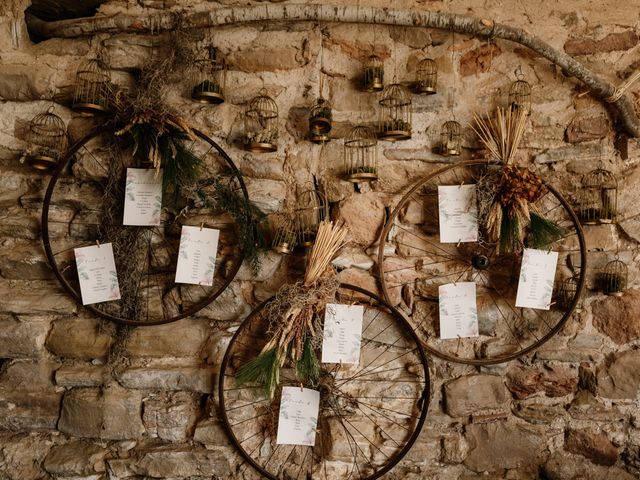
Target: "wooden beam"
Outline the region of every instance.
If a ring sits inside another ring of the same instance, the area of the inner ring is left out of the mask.
[[[343,23],[378,24],[423,28],[443,29],[474,36],[503,39],[526,46],[560,67],[566,75],[572,76],[588,86],[592,93],[605,101],[615,93],[617,87],[597,75],[566,53],[555,49],[542,40],[522,29],[471,16],[429,11],[401,10],[350,5],[340,6],[309,4],[265,4],[260,6],[216,8],[208,11],[180,14],[180,20],[183,26],[195,28],[248,24],[267,21]],[[102,33],[138,33],[173,29],[178,21],[178,14],[172,12],[142,16],[122,14],[65,20],[53,22],[44,22],[34,17],[27,18],[29,28],[44,38],[61,37],[69,38]],[[634,137],[640,137],[640,121],[628,96],[624,95],[610,104],[619,124],[625,132]]]

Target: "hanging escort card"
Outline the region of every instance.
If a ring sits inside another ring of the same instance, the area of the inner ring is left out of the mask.
[[[282,391],[278,422],[277,437],[276,444],[315,446],[315,441],[319,408],[320,395],[318,391],[310,389],[298,387],[283,387]]]
[[[364,308],[360,305],[327,304],[325,310],[324,327],[322,347],[322,362],[327,363],[336,363],[355,364],[359,363]]]
[[[211,286],[213,282],[219,235],[219,230],[192,226],[183,226],[182,228],[176,272],[175,281],[177,283],[194,284],[207,286]]]
[[[162,189],[162,169],[159,173],[154,169],[127,168],[124,209],[123,225],[142,226],[155,226],[160,225],[161,221]]]
[[[120,295],[119,286],[111,242],[105,244],[83,247],[74,249],[80,286],[82,301],[83,305],[87,305],[107,301],[116,300],[120,299]]]
[[[439,286],[439,305],[440,339],[452,339],[462,337],[475,337],[479,335],[479,330],[476,297],[476,286],[475,282],[458,282],[460,283],[447,284]]]
[[[516,307],[531,308],[536,309],[549,310],[551,305],[556,268],[558,256],[558,252],[524,248],[516,299]]]
[[[478,219],[476,197],[476,184],[469,185],[438,186],[438,199],[440,242],[445,243],[474,242],[478,240]]]

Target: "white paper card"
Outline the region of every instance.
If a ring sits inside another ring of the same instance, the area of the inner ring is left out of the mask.
[[[479,335],[479,331],[476,296],[476,286],[475,282],[461,282],[453,284],[447,284],[439,286],[439,305],[440,339],[452,339],[460,337],[475,337]]]
[[[478,218],[476,196],[476,184],[469,185],[438,186],[438,203],[439,215],[440,243],[474,242],[478,240]]]
[[[156,169],[149,169],[127,168],[123,225],[146,226],[153,226],[160,225],[161,217],[162,193],[162,170],[156,175]]]
[[[118,280],[111,242],[104,244],[78,248],[74,249],[75,256],[80,284],[81,295],[83,305],[87,305],[107,301],[116,300],[120,299],[120,293]]]
[[[204,228],[189,226],[182,227],[175,281],[177,283],[195,284],[211,286],[213,282],[218,241],[220,232],[216,229]]]
[[[282,391],[278,422],[277,439],[277,444],[315,446],[315,441],[319,408],[320,395],[318,391],[310,389],[297,387],[283,387]]]
[[[516,298],[516,307],[531,308],[536,309],[549,310],[551,305],[556,268],[558,256],[558,252],[533,249],[524,249]]]
[[[322,362],[327,363],[336,363],[355,364],[359,363],[364,309],[362,305],[327,304],[325,310],[323,340],[322,345]]]

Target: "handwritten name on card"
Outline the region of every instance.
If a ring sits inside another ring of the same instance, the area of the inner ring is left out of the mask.
[[[320,393],[315,390],[298,387],[283,387],[281,397],[276,444],[314,446],[317,427],[320,397]]]
[[[210,286],[213,284],[216,257],[219,238],[219,230],[215,229],[195,227],[193,226],[183,226],[182,228],[175,281],[177,283],[195,284],[199,285]]]
[[[558,252],[533,249],[524,249],[516,298],[516,307],[531,308],[545,310],[549,310],[551,305],[558,256]]]
[[[327,363],[336,363],[355,364],[359,363],[364,309],[362,305],[327,304],[325,311],[322,351],[322,362]]]
[[[478,240],[478,217],[476,197],[476,185],[470,185],[444,186],[438,186],[438,199],[440,243],[474,242]]]
[[[440,339],[451,339],[461,337],[475,337],[479,335],[479,330],[476,295],[476,286],[475,282],[462,282],[454,284],[447,284],[439,286],[439,307]]]
[[[124,208],[123,225],[142,226],[155,226],[160,225],[161,221],[162,191],[162,169],[158,175],[155,169],[144,169],[128,168],[126,177],[125,198]]]
[[[116,300],[120,299],[120,292],[113,251],[111,242],[104,244],[78,248],[74,249],[83,306],[106,301]]]

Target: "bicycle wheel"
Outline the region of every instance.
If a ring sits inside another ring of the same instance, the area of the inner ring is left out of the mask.
[[[548,248],[559,253],[554,283],[552,304],[549,310],[515,307],[522,252],[500,253],[497,244],[483,241],[481,234],[478,242],[439,243],[438,186],[476,184],[479,199],[484,186],[499,180],[502,165],[496,161],[470,160],[446,166],[419,180],[402,198],[391,213],[381,235],[378,257],[379,278],[384,295],[388,302],[408,316],[420,336],[427,352],[449,361],[477,365],[505,362],[536,349],[558,332],[571,316],[584,286],[586,268],[586,250],[583,232],[577,217],[560,193],[543,179],[544,194],[534,203],[541,214],[561,227],[563,233]],[[479,335],[474,337],[459,337],[455,339],[441,339],[439,323],[439,286],[458,282],[475,282]],[[576,288],[572,291],[562,290],[562,283],[569,278],[575,281]],[[484,220],[479,218],[480,231]]]
[[[332,478],[373,479],[381,477],[398,463],[415,442],[425,421],[429,399],[429,374],[426,356],[414,332],[403,317],[382,299],[358,287],[342,284],[337,295],[336,302],[364,305],[364,317],[360,361],[357,365],[321,364],[320,380],[314,385],[304,385],[320,391],[320,406],[315,446],[277,445],[276,438],[279,404],[279,394],[272,400],[259,396],[254,387],[236,385],[235,378],[238,368],[256,355],[268,340],[266,320],[262,314],[270,299],[257,307],[241,325],[231,340],[221,366],[218,394],[221,417],[231,441],[241,455],[259,474],[271,479]],[[301,386],[292,369],[285,365],[281,374],[281,386]]]
[[[196,139],[185,143],[189,150],[200,159],[205,173],[193,187],[173,195],[164,195],[162,202],[162,219],[159,226],[123,226],[122,222],[125,188],[125,172],[128,167],[140,167],[130,144],[104,129],[88,134],[72,147],[51,178],[43,201],[42,222],[42,240],[48,261],[61,286],[78,302],[82,301],[74,254],[74,248],[105,243],[112,243],[120,288],[121,299],[85,306],[93,313],[118,323],[132,325],[154,325],[168,323],[194,314],[215,300],[233,280],[243,260],[243,252],[238,240],[241,227],[233,216],[202,201],[214,188],[213,178],[248,202],[246,187],[239,171],[223,149],[203,133],[196,131]],[[182,225],[212,228],[220,230],[213,282],[211,286],[174,283]]]

